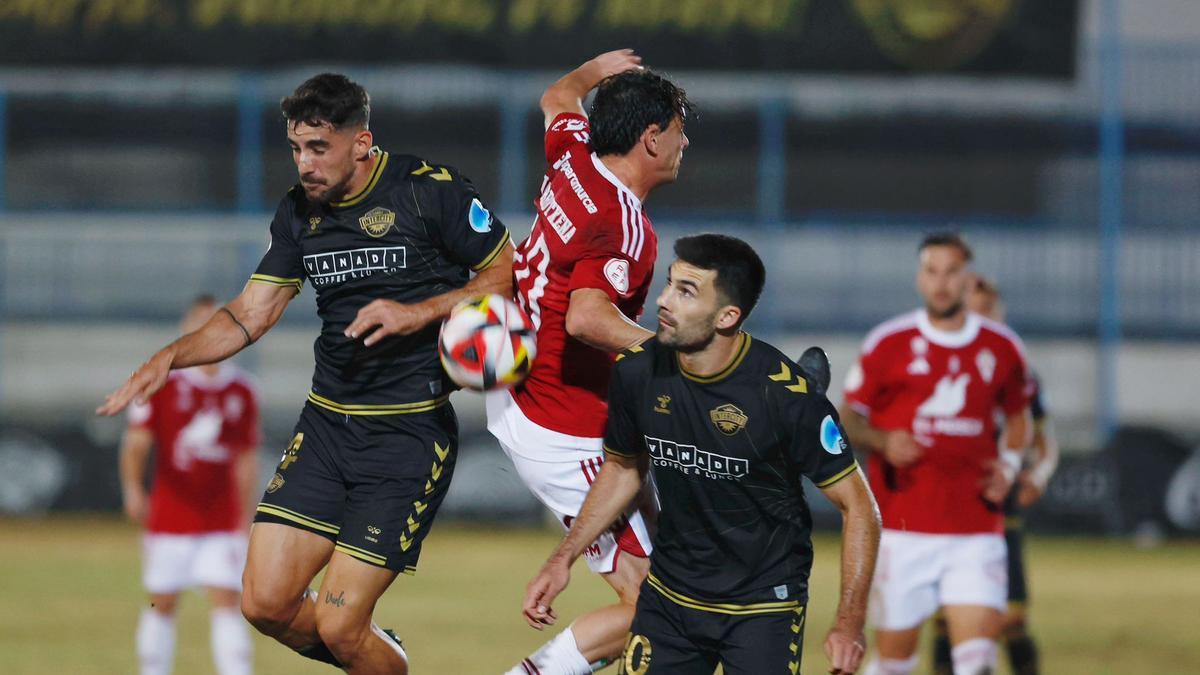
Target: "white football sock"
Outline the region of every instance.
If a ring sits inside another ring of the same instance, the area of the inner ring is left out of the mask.
[[[974,638],[965,641],[953,647],[951,651],[954,675],[990,675],[995,672],[998,661],[998,649],[995,641],[984,638]]]
[[[231,607],[213,608],[211,615],[211,629],[210,633],[212,653],[218,675],[250,675],[252,671],[252,658],[253,654],[252,641],[245,621],[240,611]]]
[[[914,671],[918,662],[918,655],[915,654],[907,659],[886,659],[875,657],[870,660],[862,671],[862,675],[909,675]]]
[[[505,675],[588,675],[593,672],[590,664],[580,652],[570,627],[568,627],[536,651],[521,663],[508,671]]]
[[[169,675],[172,669],[176,638],[175,618],[171,616],[146,608],[141,613],[136,634],[136,646],[141,675]]]

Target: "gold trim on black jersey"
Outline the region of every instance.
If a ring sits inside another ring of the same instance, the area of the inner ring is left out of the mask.
[[[335,550],[368,563],[382,567],[386,567],[387,558],[385,557],[360,548],[339,541],[335,543]]]
[[[359,416],[373,416],[407,414],[431,411],[440,407],[448,402],[449,398],[448,394],[430,400],[399,404],[385,405],[363,404],[341,404],[316,394],[310,390],[308,397],[308,401],[318,406],[339,414]]]
[[[303,280],[299,278],[286,278],[256,273],[251,275],[249,281],[278,286],[294,286],[298,292],[302,290],[303,284]]]
[[[667,588],[663,583],[651,573],[647,576],[648,583],[656,590],[667,599],[681,606],[702,611],[738,616],[772,613],[790,612],[794,611],[802,606],[798,600],[778,602],[757,603],[741,605],[737,604],[711,603],[695,599]]]
[[[365,186],[358,192],[350,196],[339,202],[330,202],[330,206],[334,208],[344,208],[356,205],[364,200],[374,188],[379,181],[383,173],[388,160],[389,154],[386,152],[381,152],[378,160]]]
[[[702,376],[688,372],[680,359],[678,352],[676,352],[676,358],[681,374],[688,379],[701,384],[711,384],[726,378],[734,372],[744,359],[749,350],[752,339],[748,333],[741,332],[742,342],[736,355],[730,363],[715,374],[708,376]]]
[[[483,260],[471,268],[472,271],[479,272],[489,267],[500,255],[504,247],[510,242],[510,237],[509,232],[505,231],[501,241]]]
[[[840,481],[855,472],[858,468],[857,462],[855,462],[836,474],[816,484],[817,488],[824,488],[829,487]]]

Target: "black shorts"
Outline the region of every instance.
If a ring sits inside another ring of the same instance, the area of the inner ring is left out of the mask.
[[[290,441],[256,511],[255,522],[277,523],[308,530],[335,542],[335,550],[376,566],[410,574],[415,571],[422,544],[450,484],[456,460],[458,440],[457,419],[449,403],[428,412],[378,416],[358,416],[335,413],[308,403],[302,412]]]
[[[727,675],[757,675],[777,673],[783,675],[799,673],[805,620],[805,605],[799,605],[793,609],[755,614],[732,614],[686,607],[667,598],[647,582],[642,585],[635,615],[623,654],[619,660],[618,675],[711,675],[719,662]]]

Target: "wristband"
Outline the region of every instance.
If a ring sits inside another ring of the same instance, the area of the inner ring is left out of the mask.
[[[999,453],[999,459],[1001,466],[1001,470],[1006,480],[1010,483],[1014,482],[1022,464],[1023,452],[1011,449],[1001,449]]]
[[[1043,460],[1032,469],[1030,473],[1030,479],[1034,485],[1038,488],[1039,492],[1044,493],[1051,477],[1056,469],[1057,461]]]

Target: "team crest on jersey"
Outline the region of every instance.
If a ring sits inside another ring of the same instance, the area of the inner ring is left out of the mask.
[[[266,493],[273,493],[280,489],[285,484],[285,479],[278,473],[276,473],[266,488]]]
[[[732,436],[745,427],[748,421],[748,416],[743,413],[739,408],[732,404],[724,404],[710,411],[710,418],[719,431],[728,436]]]
[[[990,384],[994,375],[996,364],[996,358],[990,350],[985,348],[980,351],[976,357],[976,366],[981,376],[985,382]]]
[[[370,237],[377,238],[384,236],[395,224],[395,212],[381,207],[375,207],[359,218],[360,226]]]

